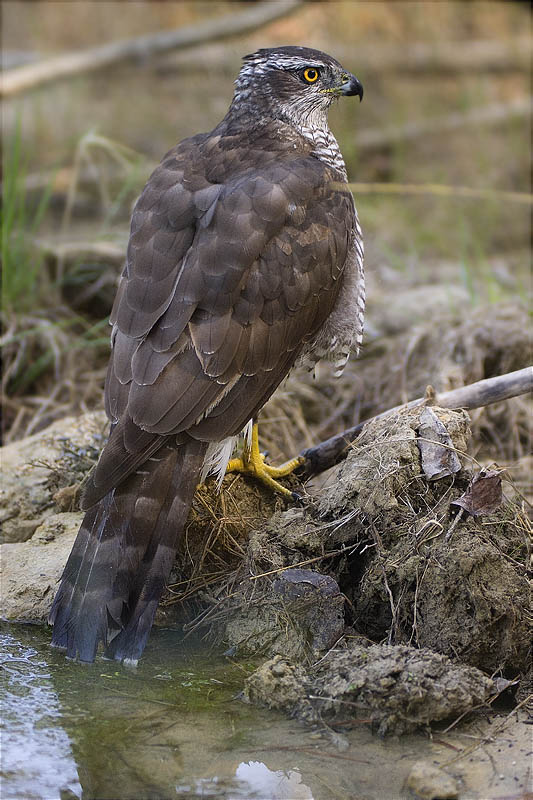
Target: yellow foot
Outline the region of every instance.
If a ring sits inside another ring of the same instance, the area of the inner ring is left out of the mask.
[[[301,457],[293,458],[279,467],[273,467],[264,463],[264,455],[259,451],[258,432],[258,424],[253,423],[251,445],[249,449],[245,447],[242,457],[231,459],[227,466],[226,472],[239,472],[253,476],[275,491],[290,499],[296,500],[300,499],[299,495],[285,487],[275,479],[286,476],[293,472],[296,468],[304,463],[305,459]]]

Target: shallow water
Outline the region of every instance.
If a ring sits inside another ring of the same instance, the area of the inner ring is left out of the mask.
[[[412,763],[419,758],[439,760],[439,747],[447,758],[451,752],[422,735],[380,742],[364,726],[339,737],[314,732],[282,716],[251,707],[235,699],[251,665],[238,665],[209,653],[204,645],[183,643],[175,632],[155,630],[139,667],[130,670],[100,658],[92,666],[68,662],[61,653],[49,648],[49,631],[34,626],[5,626],[0,632],[0,661],[3,675],[2,800],[108,800],[162,800],[168,798],[207,798],[277,800],[326,800],[355,798],[384,799],[406,797],[403,784]],[[495,794],[473,791],[461,797],[502,797],[507,787],[496,779]]]

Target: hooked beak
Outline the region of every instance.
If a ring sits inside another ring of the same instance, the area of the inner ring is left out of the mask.
[[[359,80],[353,75],[348,75],[345,83],[341,85],[340,89],[340,93],[345,96],[351,96],[358,95],[361,102],[363,95],[363,87]]]

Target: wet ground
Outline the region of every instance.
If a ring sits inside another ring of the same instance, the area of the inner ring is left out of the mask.
[[[461,798],[521,798],[527,791],[531,727],[526,726],[518,713],[509,718],[478,719],[448,734],[435,732],[432,739],[422,734],[383,741],[372,736],[365,726],[336,736],[307,729],[281,716],[246,705],[235,698],[250,667],[208,654],[205,646],[182,644],[172,631],[154,632],[145,656],[138,668],[132,671],[100,658],[94,665],[76,665],[48,647],[48,631],[32,626],[5,626],[0,634],[1,662],[3,677],[3,800],[139,799],[188,798],[239,798],[333,800],[350,798],[376,800],[409,797],[403,785],[413,763],[422,758],[441,765],[459,781]]]

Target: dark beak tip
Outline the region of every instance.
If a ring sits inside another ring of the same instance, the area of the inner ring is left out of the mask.
[[[360,102],[362,101],[364,92],[363,87],[360,81],[354,76],[352,76],[345,86],[342,93],[346,96],[353,96],[358,95]]]

